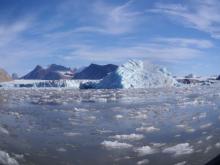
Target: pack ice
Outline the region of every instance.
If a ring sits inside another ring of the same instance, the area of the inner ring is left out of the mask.
[[[116,71],[109,74],[105,77],[97,84],[97,88],[107,89],[120,88],[149,88],[168,87],[175,86],[178,84],[177,82],[171,75],[167,70],[166,68],[162,68],[158,66],[154,65],[150,63],[138,60],[131,60],[126,63],[118,68]]]

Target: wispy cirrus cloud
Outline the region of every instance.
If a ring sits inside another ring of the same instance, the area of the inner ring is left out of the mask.
[[[10,24],[0,24],[0,47],[6,45],[12,41],[17,39],[22,32],[23,32],[28,28],[30,24],[30,20],[26,19],[24,20],[19,20]]]
[[[0,17],[0,59],[0,66],[12,73],[15,71],[22,74],[33,68],[36,64],[47,65],[53,63],[72,66],[86,65],[92,62],[105,63],[115,63],[119,64],[133,58],[142,59],[148,59],[154,61],[176,64],[182,61],[196,61],[203,56],[211,49],[216,47],[216,40],[209,40],[210,38],[195,37],[187,34],[184,26],[180,29],[174,34],[168,30],[163,28],[164,24],[159,22],[153,13],[163,13],[187,27],[193,28],[207,32],[217,37],[218,31],[213,29],[218,27],[218,24],[213,24],[218,21],[219,15],[206,15],[207,8],[214,8],[214,3],[217,0],[199,2],[198,0],[190,3],[182,4],[173,3],[169,4],[156,3],[152,2],[150,6],[148,2],[143,0],[137,1],[133,0],[119,1],[91,0],[91,4],[86,0],[63,0],[65,1],[54,0],[53,4],[47,3],[44,5],[33,6],[35,9],[33,13],[23,5],[19,3],[20,7],[24,7],[22,11],[26,14],[20,14],[18,18],[12,13],[13,19],[9,20],[4,17]],[[144,3],[148,5],[148,12],[146,12]],[[166,27],[172,29],[173,24]],[[181,32],[187,35],[183,38]],[[10,7],[13,4],[8,1]],[[218,13],[217,8],[214,12]]]
[[[145,59],[156,61],[167,62],[177,63],[182,60],[188,60],[198,58],[204,55],[204,50],[210,48],[214,46],[212,42],[208,40],[202,40],[190,38],[157,38],[153,39],[147,43],[139,43],[117,47],[111,47],[111,46],[100,49],[98,49],[94,46],[90,45],[81,45],[73,46],[73,51],[69,54],[62,57],[66,60],[76,59],[87,60],[91,60],[95,59],[97,61],[101,61],[101,62],[105,61],[114,62],[123,62],[130,58]]]
[[[145,13],[141,11],[135,11],[130,8],[134,5],[135,1],[131,0],[123,4],[115,6],[100,1],[95,3],[91,7],[91,11],[92,10],[94,15],[92,15],[96,18],[95,25],[82,26],[75,29],[76,32],[95,32],[109,34],[113,34],[115,35],[128,33],[134,31],[137,24],[140,22],[139,17]]]
[[[171,18],[173,18],[179,23],[184,25],[184,26],[196,29],[210,34],[212,37],[220,39],[220,1],[216,0],[202,0],[204,1],[196,0],[192,0],[190,1],[186,1],[187,3],[182,2],[181,4],[175,3],[166,4],[164,3],[156,3],[155,7],[154,8],[149,10],[150,11],[156,13],[164,14]]]

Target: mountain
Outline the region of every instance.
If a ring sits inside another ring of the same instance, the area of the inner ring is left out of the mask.
[[[11,78],[5,70],[0,68],[0,82],[11,81],[12,79]]]
[[[21,78],[22,79],[30,79],[49,80],[53,80],[68,79],[72,79],[74,73],[73,72],[71,69],[60,65],[52,64],[47,68],[45,70],[42,66],[38,65],[30,72],[26,75]]]
[[[101,79],[106,76],[109,74],[107,73],[114,72],[116,69],[117,71],[118,66],[116,65],[110,64],[106,65],[102,65],[92,64],[90,65],[82,70],[83,71],[79,72],[74,75],[74,79],[87,79],[96,80]]]
[[[165,68],[162,68],[158,66],[148,63],[141,61],[130,60],[130,61],[123,65],[119,67],[116,71],[109,74],[100,81],[96,86],[96,88],[112,89],[113,88],[152,88],[167,87],[176,86],[179,84],[178,83]]]

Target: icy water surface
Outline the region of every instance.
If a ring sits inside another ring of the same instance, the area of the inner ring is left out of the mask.
[[[130,90],[97,90],[43,89],[39,90],[31,89],[0,89],[0,164],[11,165],[119,165],[142,165],[146,164],[159,165],[202,165],[220,153],[220,85],[217,84],[210,86],[170,89]]]

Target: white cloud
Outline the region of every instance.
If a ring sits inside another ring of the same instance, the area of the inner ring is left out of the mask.
[[[162,13],[169,16],[171,18],[173,18],[178,22],[185,25],[186,26],[192,28],[209,33],[212,37],[216,38],[220,38],[220,1],[216,0],[207,0],[199,1],[201,0],[197,0],[193,1],[189,1],[190,3],[184,5],[175,3],[171,4],[158,3],[156,4],[154,9],[148,10],[157,13]]]
[[[133,11],[130,9],[134,2],[135,1],[130,0],[124,4],[116,6],[112,6],[112,5],[101,2],[100,1],[96,3],[92,6],[92,9],[94,13],[93,18],[94,16],[97,20],[95,21],[96,25],[86,26],[82,26],[75,29],[76,32],[95,32],[109,34],[113,34],[115,35],[128,33],[133,31],[136,26],[137,23],[138,25],[139,16],[143,14],[142,12],[137,11]]]
[[[28,21],[30,20],[22,20],[15,22],[11,24],[1,24],[0,27],[0,47],[2,47],[6,45],[12,41],[17,39],[18,36],[24,31],[28,28],[30,22]]]
[[[129,59],[135,58],[140,59],[158,60],[165,62],[177,62],[181,60],[187,60],[196,58],[200,57],[204,54],[203,49],[209,48],[213,47],[213,43],[208,40],[204,40],[188,38],[159,38],[148,41],[148,43],[136,43],[128,45],[114,47],[110,46],[101,48],[101,47],[98,48],[94,45],[87,45],[85,44],[73,46],[72,49],[73,51],[69,54],[63,57],[64,59],[69,60],[79,58],[77,59],[88,60],[104,61],[115,62],[123,62]]]

